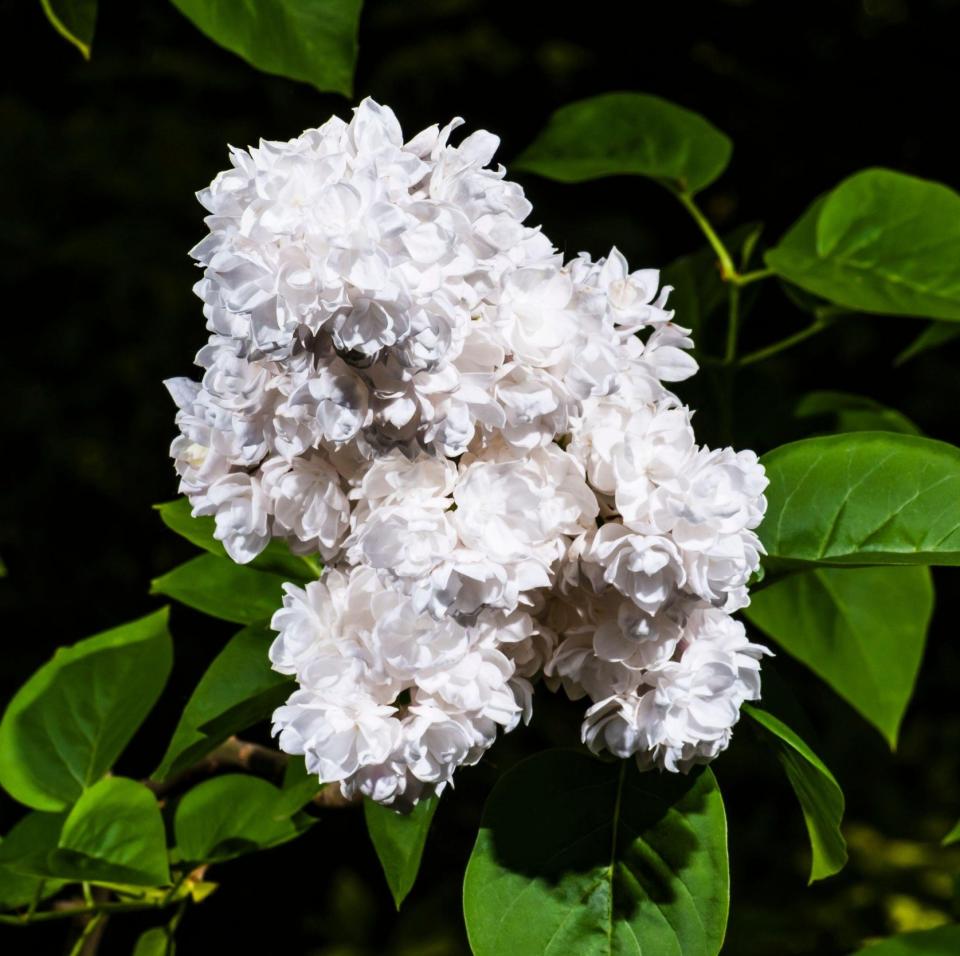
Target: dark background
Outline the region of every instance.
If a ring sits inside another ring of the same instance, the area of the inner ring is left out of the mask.
[[[56,647],[151,610],[148,580],[190,554],[189,547],[164,530],[149,505],[175,496],[176,484],[167,454],[175,412],[160,380],[185,373],[206,335],[187,251],[205,232],[194,193],[226,165],[226,145],[287,138],[349,108],[344,99],[257,72],[201,35],[170,4],[102,0],[91,64],[51,31],[36,2],[1,3],[4,44],[0,106],[0,265],[3,295],[2,388],[7,461],[0,515],[0,552],[10,574],[0,584],[4,636],[1,701]],[[357,96],[371,94],[395,108],[407,133],[458,114],[503,136],[499,159],[509,164],[559,104],[616,88],[654,92],[705,114],[736,142],[731,169],[702,199],[721,230],[762,220],[771,243],[821,191],[857,169],[881,164],[960,187],[955,142],[960,2],[866,0],[573,4],[488,0],[369,1],[361,22]],[[725,791],[731,830],[733,905],[727,948],[732,956],[841,956],[866,938],[944,920],[959,860],[935,846],[960,813],[960,724],[955,705],[959,664],[951,603],[954,576],[944,573],[926,661],[896,756],[863,721],[807,672],[781,655],[776,665],[806,704],[823,738],[817,746],[847,791],[851,864],[841,876],[807,890],[805,838],[794,795],[745,728],[715,768]],[[485,794],[503,766],[543,742],[574,743],[580,710],[543,696],[534,727],[507,738],[442,801],[418,886],[397,918],[356,811],[333,812],[291,846],[214,869],[219,892],[184,918],[178,952],[444,955],[464,952],[458,887]],[[790,412],[800,394],[815,387],[860,391],[902,410],[932,437],[959,442],[955,345],[894,369],[892,359],[923,326],[921,322],[851,316],[816,339],[738,380],[734,443],[761,451],[803,432]],[[664,264],[701,246],[699,233],[671,197],[645,180],[622,178],[571,187],[519,175],[547,232],[567,253],[603,254],[615,242],[635,267]],[[172,617],[178,658],[168,692],[118,769],[137,777],[154,767],[187,695],[231,629],[176,607]],[[806,321],[773,285],[756,300],[743,332],[747,349],[778,339]],[[4,952],[60,952],[64,927],[1,930]],[[125,954],[149,918],[125,917],[110,924],[101,953]],[[711,440],[711,397],[693,387],[681,393],[697,406],[700,438]],[[5,830],[19,811],[8,802],[0,810]]]

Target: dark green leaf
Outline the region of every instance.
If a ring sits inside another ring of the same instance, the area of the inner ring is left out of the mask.
[[[292,815],[281,803],[282,792],[264,779],[240,774],[230,774],[208,780],[193,788],[180,801],[175,812],[174,827],[177,847],[183,859],[192,862],[216,862],[284,843],[295,838],[314,821],[302,814]]]
[[[207,554],[190,560],[151,582],[151,593],[166,595],[186,605],[216,617],[239,624],[258,624],[268,621],[282,603],[282,587],[286,579],[280,576],[236,564],[229,559]]]
[[[766,257],[767,265],[783,278],[844,307],[863,312],[960,320],[960,273],[955,266],[960,259],[960,196],[946,186],[885,169],[869,169],[851,176],[826,195],[818,199]]]
[[[146,617],[82,641],[70,647],[59,648],[51,661],[42,666],[12,698],[0,724],[0,784],[19,802],[42,810],[57,811],[70,805],[111,767],[160,695],[172,666],[172,645],[167,629],[167,612],[165,608]]]
[[[313,797],[325,786],[319,782],[317,775],[309,773],[306,769],[304,758],[300,756],[293,756],[288,760],[285,770],[280,795],[277,806],[277,813],[294,814],[312,801]]]
[[[464,881],[464,905],[468,935],[475,956],[541,956],[567,954],[594,956],[641,952],[665,956],[716,956],[723,942],[729,899],[725,817],[721,797],[712,773],[708,769],[685,776],[663,773],[640,774],[633,762],[604,762],[574,751],[544,751],[527,760],[503,776],[489,798]]]
[[[94,33],[97,10],[97,0],[39,0],[48,19],[59,34],[79,49],[84,58],[89,60]]]
[[[844,392],[826,391],[817,391],[807,394],[796,407],[795,413],[798,418],[810,418],[828,416],[834,419],[836,432],[872,431],[891,431],[909,434],[921,434],[920,430],[903,414],[864,396]]]
[[[363,801],[367,829],[376,851],[398,910],[415,883],[428,833],[438,802],[438,797],[432,796],[417,804],[409,814],[403,814],[369,800]]]
[[[767,571],[804,565],[908,564],[960,565],[960,448],[922,437],[881,432],[861,432],[807,439],[779,447],[761,457],[769,479],[767,514],[758,532],[767,550]]]
[[[754,594],[746,614],[749,620],[822,678],[883,734],[891,747],[895,747],[902,718],[911,696],[922,659],[933,603],[933,590],[928,568],[880,567],[876,568],[820,568],[789,576]]]
[[[262,71],[310,83],[322,91],[335,91],[351,97],[357,49],[357,33],[362,0],[259,0],[255,3],[237,3],[233,0],[173,0],[174,5],[211,39]]]
[[[64,882],[20,873],[4,865],[0,865],[0,912],[28,907],[35,900],[42,901],[54,895],[63,887]]]
[[[184,497],[166,503],[154,506],[166,526],[179,535],[204,550],[221,557],[227,557],[227,553],[221,542],[214,537],[215,523],[212,517],[192,517],[189,501]],[[316,579],[321,568],[314,558],[294,555],[281,540],[271,540],[263,551],[247,566],[252,568],[284,576],[285,580],[300,582]]]
[[[161,763],[153,775],[155,779],[162,780],[181,771],[209,753],[230,736],[266,718],[284,701],[291,691],[290,678],[272,670],[267,652],[275,634],[264,626],[249,626],[235,635],[212,662],[188,701]]]
[[[858,951],[854,956],[956,956],[960,951],[960,925],[952,924],[932,929],[898,935],[868,946]]]
[[[170,883],[163,821],[154,795],[143,784],[121,777],[112,777],[100,781],[83,794],[67,816],[59,840],[56,868],[57,874],[85,880],[151,886]]]
[[[20,820],[0,846],[0,862],[18,872],[65,880],[143,886],[159,886],[169,883],[164,827],[159,808],[152,793],[140,783],[123,777],[108,777],[85,790],[68,814],[33,812]]]
[[[729,139],[700,115],[655,96],[639,93],[621,92],[601,95],[568,104],[555,112],[542,132],[512,165],[513,169],[525,170],[564,182],[580,182],[611,175],[632,174],[647,176],[675,190],[696,193],[719,177],[729,162],[732,146]]]
[[[811,844],[812,854],[810,882],[828,877],[840,871],[847,862],[846,844],[840,830],[844,809],[844,798],[841,788],[830,771],[803,740],[789,727],[772,713],[746,703],[742,709],[763,729],[763,736],[771,743],[800,803]]]
[[[960,325],[949,322],[932,322],[913,341],[910,345],[898,354],[894,361],[894,366],[899,366],[925,352],[935,349],[960,337]]]

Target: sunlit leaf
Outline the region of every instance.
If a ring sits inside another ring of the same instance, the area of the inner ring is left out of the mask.
[[[318,89],[352,95],[354,69],[357,53],[357,33],[362,0],[259,0],[255,3],[238,3],[233,0],[172,0],[175,6],[207,36],[262,71],[310,83]]]
[[[819,568],[788,576],[755,594],[745,613],[749,620],[817,674],[882,733],[892,748],[896,745],[900,725],[912,694],[923,655],[933,604],[933,590],[929,570],[921,567],[867,567],[863,568]]]
[[[363,801],[367,828],[398,910],[414,885],[419,869],[425,843],[438,802],[438,797],[432,796],[421,801],[408,813],[404,814],[370,800]]]
[[[960,196],[944,185],[885,169],[867,169],[848,178],[827,195],[819,198],[773,249],[766,252],[766,262],[780,277],[846,308],[864,312],[960,321],[960,273],[955,266],[960,259]]]
[[[59,648],[52,659],[40,668],[12,698],[0,723],[0,785],[23,804],[43,810],[57,811],[70,805],[111,767],[161,694],[172,665],[172,644],[167,629],[167,610],[163,610],[67,647]]]

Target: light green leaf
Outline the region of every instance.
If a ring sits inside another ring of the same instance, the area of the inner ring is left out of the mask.
[[[58,650],[51,661],[42,666],[12,698],[0,723],[0,783],[17,801],[41,810],[54,811],[66,808],[111,767],[152,707],[164,687],[172,665],[172,644],[167,629],[167,609]]]
[[[82,795],[68,815],[59,838],[56,865],[57,874],[90,881],[126,883],[134,885],[156,886],[170,883],[163,821],[154,795],[143,784],[121,777],[111,777],[100,781]]]
[[[843,793],[832,773],[803,740],[786,724],[767,710],[747,704],[742,708],[763,730],[763,735],[774,748],[778,758],[800,803],[811,844],[812,856],[809,883],[831,876],[840,871],[847,862],[846,844],[840,830],[845,804]]]
[[[875,568],[820,568],[789,576],[754,594],[746,615],[749,620],[817,674],[882,733],[891,747],[895,747],[902,718],[911,697],[922,658],[933,607],[933,590],[929,570],[921,567],[879,567]]]
[[[212,517],[193,517],[188,499],[182,497],[172,501],[154,506],[166,526],[182,537],[211,554],[226,558],[227,554],[222,543],[214,537],[215,523]],[[276,539],[269,542],[266,549],[246,566],[284,576],[285,580],[301,582],[312,580],[319,576],[320,566],[314,558],[293,555],[282,541]]]
[[[923,353],[935,349],[960,337],[960,325],[949,322],[932,322],[915,338],[911,344],[897,355],[894,361],[894,366],[899,366]]]
[[[480,831],[467,868],[464,887],[464,906],[468,936],[475,956],[560,956],[567,953],[582,956],[649,953],[658,956],[716,956],[723,941],[729,902],[725,812],[716,782],[709,769],[686,776],[652,773],[641,775],[632,761],[604,762],[575,751],[544,751],[503,775],[487,802]]]
[[[835,421],[835,431],[840,433],[859,431],[889,431],[920,435],[920,430],[906,416],[867,397],[850,393],[830,391],[815,391],[806,395],[796,407],[795,413],[798,418],[811,418],[825,416],[833,417]]]
[[[236,564],[229,559],[207,554],[190,560],[151,582],[151,593],[165,595],[209,615],[240,624],[258,624],[268,621],[282,603],[282,587],[286,579],[280,576]]]
[[[432,796],[420,801],[408,814],[403,814],[368,799],[364,800],[364,811],[368,833],[376,851],[398,910],[415,883],[428,833],[438,802],[438,797]]]
[[[960,196],[946,186],[885,169],[867,169],[848,178],[827,195],[819,198],[766,256],[766,264],[786,280],[849,309],[872,313],[960,320],[960,273],[955,266],[960,259]]]
[[[960,925],[950,924],[931,929],[908,933],[892,937],[875,944],[868,945],[852,956],[955,956],[960,950]]]
[[[172,941],[163,927],[153,927],[143,932],[138,939],[133,952],[133,956],[172,956],[173,948]]]
[[[927,438],[882,432],[863,432],[806,439],[779,447],[761,457],[769,479],[767,514],[758,531],[766,550],[767,581],[771,581],[770,571],[814,565],[903,564],[958,565],[960,561],[960,448]]]
[[[291,679],[272,670],[267,652],[276,634],[264,626],[249,626],[235,635],[212,662],[188,701],[165,754],[153,777],[161,781],[183,770],[209,753],[230,736],[266,718],[284,701],[291,691]]]
[[[240,774],[230,774],[208,780],[191,789],[179,802],[174,819],[174,829],[178,851],[183,859],[192,862],[218,862],[281,844],[293,839],[314,822],[304,814],[291,815],[281,803],[282,792],[264,779]]]
[[[310,83],[321,91],[335,91],[351,97],[357,49],[357,36],[362,0],[259,0],[255,3],[238,3],[233,0],[172,0],[175,6],[207,36],[262,71]]]
[[[55,30],[78,49],[85,59],[89,60],[94,33],[97,10],[97,0],[39,0],[44,12]]]
[[[512,170],[524,170],[564,182],[579,182],[618,174],[635,174],[652,178],[676,191],[696,193],[719,177],[728,164],[732,151],[730,139],[698,114],[655,96],[639,93],[619,92],[583,99],[562,107],[551,116],[547,126],[511,166]]]
[[[68,813],[34,812],[21,819],[0,845],[0,863],[17,872],[64,880],[142,886],[158,886],[170,883],[163,822],[154,795],[141,784],[124,777],[108,777],[87,789]]]

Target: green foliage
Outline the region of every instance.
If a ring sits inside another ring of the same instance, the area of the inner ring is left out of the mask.
[[[928,351],[935,349],[952,341],[960,336],[960,326],[950,322],[931,322],[914,340],[911,344],[897,355],[894,364],[898,366]]]
[[[895,747],[902,718],[911,696],[923,654],[933,603],[933,592],[929,570],[921,567],[877,567],[873,568],[820,568],[789,576],[754,594],[746,614],[749,620],[817,674],[882,733],[891,747]]]
[[[0,865],[0,911],[14,910],[30,905],[36,900],[40,902],[56,894],[64,885],[63,881],[52,880],[16,872],[8,866]]]
[[[69,813],[32,812],[20,820],[0,846],[0,862],[16,872],[62,880],[140,886],[160,886],[169,883],[164,827],[159,808],[152,793],[140,783],[123,777],[109,777],[102,780],[84,792]]]
[[[960,841],[960,821],[959,820],[950,831],[946,835],[943,839],[942,844],[945,846],[951,845]]]
[[[368,833],[376,851],[398,910],[415,883],[428,833],[438,802],[436,795],[422,801],[407,814],[403,814],[368,799],[364,801],[364,812]]]
[[[262,71],[310,83],[320,90],[352,95],[354,69],[357,53],[357,33],[362,0],[259,0],[255,3],[237,3],[232,0],[172,0],[173,4],[207,36]]]
[[[885,169],[868,169],[850,177],[815,202],[765,258],[768,266],[789,282],[847,308],[870,313],[923,317],[960,321],[960,276],[955,266],[960,257],[960,196],[946,186]]]
[[[174,831],[180,858],[193,863],[220,862],[251,852],[276,846],[295,838],[314,822],[304,814],[291,815],[280,803],[283,794],[278,788],[259,778],[237,774],[229,774],[205,781],[192,789],[179,801],[174,818]]]
[[[209,553],[226,558],[227,554],[222,543],[214,537],[215,523],[212,517],[193,517],[188,499],[182,497],[172,501],[154,506],[166,526],[179,535]],[[249,567],[283,576],[288,580],[300,582],[312,580],[318,576],[319,566],[315,564],[313,558],[293,555],[281,540],[272,540],[263,551],[250,563]]]
[[[951,924],[931,929],[908,933],[892,937],[858,951],[854,956],[909,956],[955,956],[960,950],[960,924]]]
[[[51,661],[42,666],[12,698],[0,723],[0,785],[18,801],[36,809],[54,811],[65,809],[101,778],[123,750],[160,695],[172,666],[172,644],[167,629],[167,610],[163,610],[57,651]]]
[[[704,188],[720,176],[728,164],[732,150],[730,139],[699,115],[656,96],[637,93],[624,92],[605,94],[568,104],[555,112],[542,132],[510,166],[564,182],[579,182],[617,174],[634,174],[649,177],[677,191],[692,194]]]
[[[268,621],[282,602],[282,587],[286,579],[276,574],[259,571],[207,553],[190,560],[151,582],[151,593],[165,595],[209,615],[244,625],[258,624]]]
[[[172,943],[165,929],[161,927],[153,927],[142,933],[135,944],[133,956],[169,956],[172,952]]]
[[[847,862],[846,844],[840,830],[845,804],[843,793],[832,773],[801,737],[775,715],[764,709],[748,704],[742,708],[762,730],[762,734],[775,749],[777,756],[800,803],[811,844],[812,853],[810,883],[830,876],[840,871]]]
[[[767,514],[758,532],[769,555],[764,565],[770,570],[810,565],[905,564],[960,565],[960,450],[950,445],[918,436],[878,432],[862,432],[807,439],[782,446],[761,457],[769,479]]]
[[[290,678],[272,670],[267,653],[275,634],[264,626],[249,626],[235,635],[213,661],[201,679],[187,703],[162,761],[153,775],[155,779],[162,780],[181,771],[213,750],[228,737],[269,716],[290,694]]]
[[[806,395],[796,407],[795,413],[798,418],[829,418],[833,420],[833,431],[837,433],[860,431],[890,431],[908,434],[920,434],[920,429],[903,414],[864,396],[836,391],[816,391]]]
[[[631,761],[603,762],[579,752],[545,751],[520,764],[501,778],[488,800],[464,883],[464,906],[469,938],[475,956],[533,956],[573,953],[592,956],[648,952],[663,956],[717,956],[724,938],[729,894],[725,815],[716,781],[708,769],[685,776],[670,774],[640,774]]]
[[[78,49],[85,59],[89,59],[93,40],[97,13],[97,0],[40,0],[43,11],[56,31]]]

